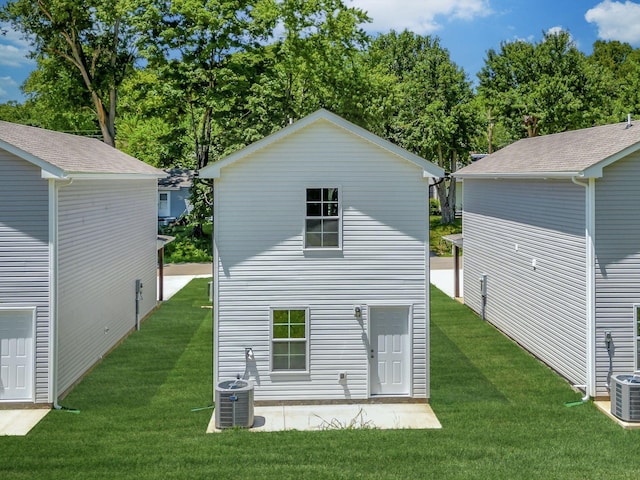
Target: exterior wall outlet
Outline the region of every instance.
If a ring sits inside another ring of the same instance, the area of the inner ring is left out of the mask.
[[[347,379],[347,373],[345,372],[340,372],[339,375],[339,383],[346,383]]]

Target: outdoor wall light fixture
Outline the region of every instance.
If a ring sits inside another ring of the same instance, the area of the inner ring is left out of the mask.
[[[361,318],[362,316],[362,308],[359,306],[355,306],[354,309],[354,317],[357,318]]]

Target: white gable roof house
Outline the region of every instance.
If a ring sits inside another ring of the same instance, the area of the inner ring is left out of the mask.
[[[640,241],[640,126],[629,122],[602,126],[521,140],[455,173],[456,177],[463,179],[465,200],[463,218],[464,250],[464,302],[585,392],[585,398],[607,399],[618,374],[631,374],[640,371]]]
[[[322,109],[201,170],[200,177],[214,179],[214,385],[238,377],[249,381],[255,388],[256,405],[315,402],[342,403],[394,399],[426,403],[429,398],[429,314],[428,179],[445,175],[440,168],[327,111]]]
[[[54,405],[97,362],[140,322],[156,305],[157,180],[164,173],[97,140],[0,121],[0,291],[0,405]]]

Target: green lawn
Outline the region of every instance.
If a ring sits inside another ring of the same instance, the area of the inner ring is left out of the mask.
[[[435,289],[432,296],[432,406],[443,426],[443,430],[412,431],[366,430],[260,433],[229,431],[219,434],[204,434],[212,410],[191,410],[209,404],[212,396],[211,363],[211,311],[200,307],[207,303],[207,279],[197,279],[170,300],[83,380],[61,404],[82,410],[80,415],[54,410],[27,437],[0,437],[0,479],[209,479],[214,478],[335,479],[449,479],[551,479],[638,478],[636,461],[640,446],[640,431],[624,431],[589,404],[568,408],[563,403],[580,399],[566,383],[470,312]]]

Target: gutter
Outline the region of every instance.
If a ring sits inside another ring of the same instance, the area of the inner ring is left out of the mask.
[[[559,172],[528,172],[508,173],[500,172],[468,173],[463,172],[460,174],[457,172],[452,173],[451,175],[457,178],[482,179],[496,179],[505,178],[512,179],[517,178],[540,179],[557,178],[561,179],[568,178],[574,179],[575,178],[584,178],[584,172]]]
[[[596,349],[595,340],[595,302],[596,298],[595,279],[595,250],[594,246],[595,226],[595,178],[589,178],[587,183],[579,182],[576,177],[570,178],[574,184],[581,186],[585,188],[585,230],[586,252],[586,276],[587,280],[586,291],[586,371],[585,394],[581,401],[586,401],[591,397],[595,397],[596,393],[596,382],[595,353]]]

